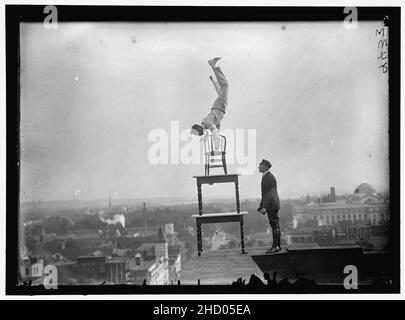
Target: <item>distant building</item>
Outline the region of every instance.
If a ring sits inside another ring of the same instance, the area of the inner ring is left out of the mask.
[[[116,284],[123,284],[129,281],[130,280],[126,275],[130,262],[131,259],[122,258],[120,257],[117,258],[113,257],[115,258],[110,258],[106,260],[105,269],[105,279],[111,283]]]
[[[174,283],[181,279],[180,278],[182,267],[182,262],[181,264],[182,257],[180,252],[176,255],[169,256],[169,281]]]
[[[136,263],[134,267],[131,271],[131,276],[133,280],[139,282],[140,278],[142,278],[147,281],[147,284],[154,285],[160,285],[169,284],[169,260],[168,243],[161,227],[159,228],[157,241],[153,243],[144,243],[134,250],[136,251],[135,259]]]
[[[169,284],[169,282],[168,261],[165,261],[163,257],[160,257],[160,259],[156,260],[154,264],[148,269],[148,274],[147,283],[151,285],[165,285]]]
[[[46,264],[51,264],[57,268],[57,276],[58,284],[62,284],[66,285],[75,284],[76,282],[75,276],[76,268],[76,262],[71,261],[60,254],[56,253],[57,254],[51,255],[51,260]]]
[[[145,280],[147,285],[165,285],[169,284],[170,277],[169,276],[169,260],[165,259],[161,256],[153,260],[144,260],[138,252],[135,256],[134,263],[129,266],[128,271],[128,278],[130,283],[139,284],[143,284]]]
[[[139,247],[135,249],[135,252],[140,254],[141,255],[143,260],[154,260],[155,258],[155,243],[144,243],[139,246]]]
[[[257,233],[251,234],[246,237],[246,242],[247,246],[253,247],[262,246],[267,246],[271,244],[272,238],[271,234],[268,232],[264,232],[262,233]]]
[[[137,252],[136,257],[137,265],[138,265],[136,273],[138,277],[143,272],[148,284],[168,284],[176,281],[180,279],[181,270],[184,247],[184,243],[178,240],[176,232],[172,232],[171,227],[164,228],[169,230],[168,234],[164,233],[162,227],[158,231],[158,240],[154,243],[145,243],[134,250]]]
[[[356,188],[353,194],[349,196],[344,200],[336,200],[335,190],[331,187],[331,195],[327,198],[331,201],[319,203],[309,203],[305,205],[297,205],[293,206],[293,227],[297,228],[299,224],[304,224],[311,220],[315,221],[318,226],[322,226],[333,225],[343,221],[351,223],[357,223],[357,222],[374,224],[375,225],[384,223],[389,220],[389,207],[388,202],[375,192],[374,188],[367,184],[363,183]]]
[[[168,244],[164,234],[162,228],[160,228],[158,234],[158,239],[155,245],[155,265],[152,265],[150,269],[149,268],[150,274],[149,283],[151,284],[160,285],[165,284],[169,284],[169,267]]]
[[[307,228],[301,228],[298,230],[293,230],[288,232],[285,236],[285,240],[287,245],[316,245],[316,241],[314,235],[314,230]]]
[[[145,261],[140,253],[137,253],[135,256],[134,263],[130,265],[128,270],[130,283],[137,284],[139,285],[144,283],[145,279],[147,284],[150,284],[151,275],[149,269],[155,264],[155,260],[151,260]]]
[[[168,249],[168,254],[169,258],[168,262],[169,274],[169,281],[174,283],[181,278],[180,277],[182,266],[182,254],[184,250],[184,244],[180,243],[179,245],[175,246],[169,246]]]
[[[352,245],[356,244],[355,239],[349,237],[346,229],[342,227],[335,227],[331,228],[327,227],[321,227],[313,232],[313,237],[315,242],[321,246],[325,246],[348,245]]]
[[[329,246],[352,245],[359,245],[366,250],[385,250],[388,239],[388,229],[386,226],[357,223],[354,224],[338,225],[331,225],[319,226],[315,228],[305,227],[301,227],[288,231],[285,236],[287,245],[292,246]]]
[[[348,239],[351,239],[357,241],[368,241],[371,235],[372,229],[373,228],[369,225],[350,225],[346,227],[344,231]]]
[[[106,256],[79,256],[76,262],[77,268],[77,273],[80,282],[86,282],[90,279],[96,281],[104,281],[106,273]]]
[[[165,235],[161,227],[158,232],[158,239],[152,243],[144,243],[135,249],[113,247],[111,256],[106,256],[104,252],[104,247],[94,252],[92,256],[79,256],[75,265],[75,275],[78,283],[95,283],[118,284],[143,284],[145,280],[147,285],[165,285],[180,278],[181,264],[181,254],[184,246],[181,242],[177,240],[175,233],[171,234],[171,242],[177,245],[169,246]]]
[[[286,243],[289,245],[317,245],[322,246],[349,245],[354,244],[359,245],[368,250],[376,249],[377,250],[385,247],[388,234],[387,223],[389,220],[389,207],[388,198],[381,194],[378,194],[373,187],[368,184],[364,183],[355,188],[352,194],[344,196],[336,196],[334,188],[331,188],[330,194],[322,198],[323,200],[315,203],[310,201],[304,205],[299,204],[293,205],[293,229],[286,233]]]
[[[35,257],[31,257],[25,256],[27,257],[22,258],[20,262],[20,275],[22,280],[25,281],[34,280],[43,276],[44,262],[44,260],[40,258]]]

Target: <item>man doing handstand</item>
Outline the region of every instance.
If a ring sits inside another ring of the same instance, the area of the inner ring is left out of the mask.
[[[210,77],[218,96],[214,102],[209,114],[201,121],[201,125],[197,124],[193,125],[191,129],[191,133],[195,135],[202,136],[205,134],[204,141],[208,136],[208,132],[211,131],[213,135],[216,148],[219,144],[219,134],[220,124],[223,117],[225,113],[228,100],[228,82],[220,67],[215,64],[222,58],[218,57],[208,61],[215,75],[216,79],[215,81],[211,75]]]

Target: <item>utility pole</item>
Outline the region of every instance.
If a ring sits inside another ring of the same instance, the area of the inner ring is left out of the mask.
[[[147,235],[147,221],[146,208],[146,204],[144,201],[143,205],[144,221],[144,237],[148,236]]]

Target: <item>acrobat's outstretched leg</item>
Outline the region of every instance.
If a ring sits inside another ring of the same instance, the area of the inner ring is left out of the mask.
[[[217,81],[214,80],[212,76],[209,77],[212,82],[217,93],[219,95],[221,94],[221,90],[219,85]]]
[[[213,106],[224,112],[228,102],[228,89],[229,85],[227,80],[220,67],[216,65],[217,61],[221,59],[222,58],[215,58],[213,59],[208,61],[209,65],[211,66],[216,78],[216,82],[211,75],[210,78],[214,85],[216,91],[218,95],[217,99],[214,102]]]

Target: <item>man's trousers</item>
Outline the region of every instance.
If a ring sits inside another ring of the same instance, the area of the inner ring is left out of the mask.
[[[274,211],[272,212],[267,212],[269,223],[272,229],[273,242],[272,246],[275,247],[280,247],[280,241],[281,243],[280,237],[281,239],[281,233],[279,223],[278,211]]]

